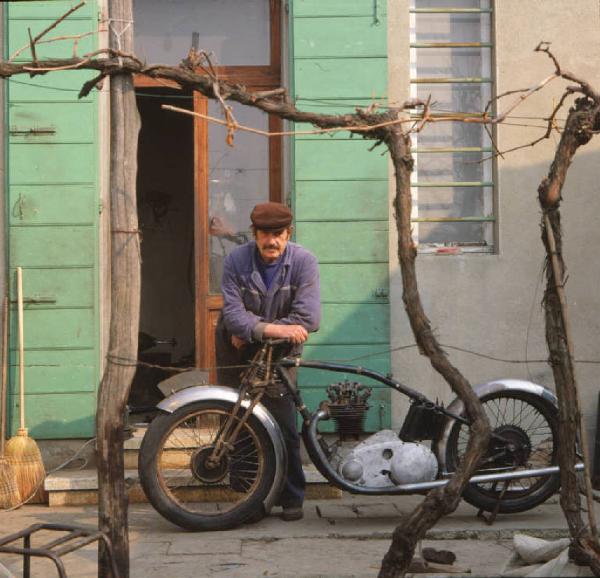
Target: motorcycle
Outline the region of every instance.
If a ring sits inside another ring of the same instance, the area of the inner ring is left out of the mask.
[[[265,341],[242,376],[239,389],[204,384],[205,373],[196,370],[167,379],[158,387],[174,392],[156,406],[161,412],[150,424],[141,444],[139,459],[140,482],[149,501],[162,516],[186,530],[201,531],[225,530],[268,514],[276,502],[286,477],[287,459],[283,438],[278,425],[261,402],[262,397],[282,389],[292,397],[302,421],[302,437],[309,456],[320,473],[334,486],[357,495],[397,495],[423,493],[446,484],[464,457],[469,437],[469,419],[459,398],[445,407],[389,376],[358,366],[288,357],[278,359],[274,352],[282,340]],[[557,397],[545,387],[528,381],[503,378],[474,387],[490,421],[493,433],[487,450],[463,494],[464,499],[482,512],[517,513],[536,507],[559,490]],[[370,378],[411,399],[410,408],[399,432],[386,429],[366,437],[362,428],[370,388],[357,382],[343,381],[328,387],[328,398],[313,413],[306,407],[289,371],[297,367],[318,369]],[[337,435],[320,432],[320,424],[333,418]]]

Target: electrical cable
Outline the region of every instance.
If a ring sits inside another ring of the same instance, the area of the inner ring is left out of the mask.
[[[0,512],[8,512],[13,511],[30,502],[44,483],[46,477],[50,474],[55,473],[63,469],[68,465],[77,459],[83,459],[83,464],[76,470],[83,470],[88,463],[88,458],[84,457],[78,458],[79,454],[89,445],[96,440],[95,436],[84,443],[76,450],[72,456],[58,466],[46,472],[46,476],[40,481],[30,496],[16,505],[9,508],[0,509]]]
[[[346,103],[339,101],[333,102],[321,99],[303,98],[298,98],[297,101],[305,101],[313,103],[322,103],[316,106],[333,106],[352,109],[359,108],[366,108],[367,103]],[[18,84],[33,87],[64,92],[79,93],[79,89],[72,89],[68,88],[44,85],[9,78],[7,81]],[[154,98],[177,99],[188,100],[193,99],[193,95],[180,95],[169,93],[148,93],[136,91],[136,95],[145,98]],[[547,125],[541,125],[522,123],[513,123],[505,122],[500,123],[504,126],[512,126],[528,128],[547,128]],[[543,117],[508,115],[507,119],[547,120],[547,118]],[[437,112],[442,112],[450,114],[457,112],[444,109],[437,109],[434,104],[431,109]],[[384,110],[388,110],[395,107],[376,103],[378,108]],[[481,113],[458,112],[460,114],[466,114],[481,115]],[[564,122],[565,119],[557,119],[557,121]]]

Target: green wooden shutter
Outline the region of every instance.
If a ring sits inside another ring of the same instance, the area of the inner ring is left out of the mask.
[[[389,342],[388,259],[388,156],[368,151],[373,143],[359,138],[350,138],[348,132],[334,135],[298,135],[293,140],[293,201],[296,223],[296,240],[316,254],[320,263],[323,317],[320,332],[311,335],[304,356],[309,359],[342,360],[386,373],[390,370]],[[387,86],[387,29],[385,0],[294,0],[291,13],[293,89],[296,104],[300,109],[322,112],[352,112],[357,105],[367,106],[375,99],[385,105]],[[299,380],[307,406],[313,408],[326,397],[325,389],[328,384],[347,378],[355,381],[354,376],[305,369],[300,371]],[[371,407],[367,420],[367,429],[372,431],[390,425],[390,389],[376,386],[371,397]],[[296,130],[304,130],[312,127],[298,124]]]
[[[77,99],[79,88],[95,73],[83,71],[63,71],[34,77],[20,76],[7,81],[7,170],[6,179],[9,268],[12,307],[10,368],[11,412],[13,432],[18,423],[18,394],[15,267],[24,267],[24,298],[38,300],[25,305],[26,423],[32,436],[38,438],[93,437],[96,406],[96,391],[99,378],[98,283],[98,158],[99,154],[97,100],[95,93],[82,100]],[[9,56],[28,43],[28,27],[34,36],[73,6],[73,2],[60,0],[5,3],[6,22],[5,55]],[[96,2],[92,0],[48,33],[48,37],[69,36],[95,31],[98,27]],[[37,57],[71,57],[74,48],[71,40],[37,46]],[[97,48],[97,33],[79,39],[79,56]],[[30,60],[31,53],[26,49],[17,59]]]

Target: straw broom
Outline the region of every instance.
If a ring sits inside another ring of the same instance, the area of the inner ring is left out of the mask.
[[[20,427],[15,435],[6,443],[6,457],[15,469],[19,491],[23,501],[27,501],[34,496],[45,478],[45,470],[40,451],[35,441],[28,436],[28,431],[25,425],[24,365],[23,304],[22,269],[18,266],[17,271],[18,330],[19,344],[19,384],[20,406]]]
[[[17,483],[16,473],[12,465],[5,457],[6,401],[7,366],[8,360],[8,298],[5,298],[4,303],[3,336],[2,334],[2,372],[0,388],[0,509],[6,509],[13,508],[19,505],[21,501],[20,494]]]

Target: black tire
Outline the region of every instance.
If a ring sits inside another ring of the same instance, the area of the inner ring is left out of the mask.
[[[141,484],[149,501],[162,516],[184,529],[195,531],[209,531],[230,529],[250,519],[255,522],[264,513],[263,502],[274,482],[276,467],[274,449],[268,433],[256,417],[251,415],[236,438],[235,447],[217,468],[207,469],[202,458],[210,453],[211,442],[234,406],[224,401],[210,400],[187,405],[170,414],[162,414],[153,420],[144,436],[139,455],[139,471]]]
[[[507,450],[506,445],[493,439],[483,459],[487,462],[475,473],[483,474],[520,469],[531,469],[558,465],[558,415],[556,407],[548,401],[536,395],[526,392],[507,390],[485,396],[481,400],[493,431],[511,440],[518,451],[512,452]],[[548,476],[510,480],[507,487],[505,482],[468,484],[462,496],[471,505],[489,512],[496,510],[501,513],[513,513],[525,511],[538,506],[559,490],[560,482],[559,474]],[[446,450],[446,461],[448,472],[454,472],[464,454],[469,435],[469,427],[456,421],[451,431]]]

